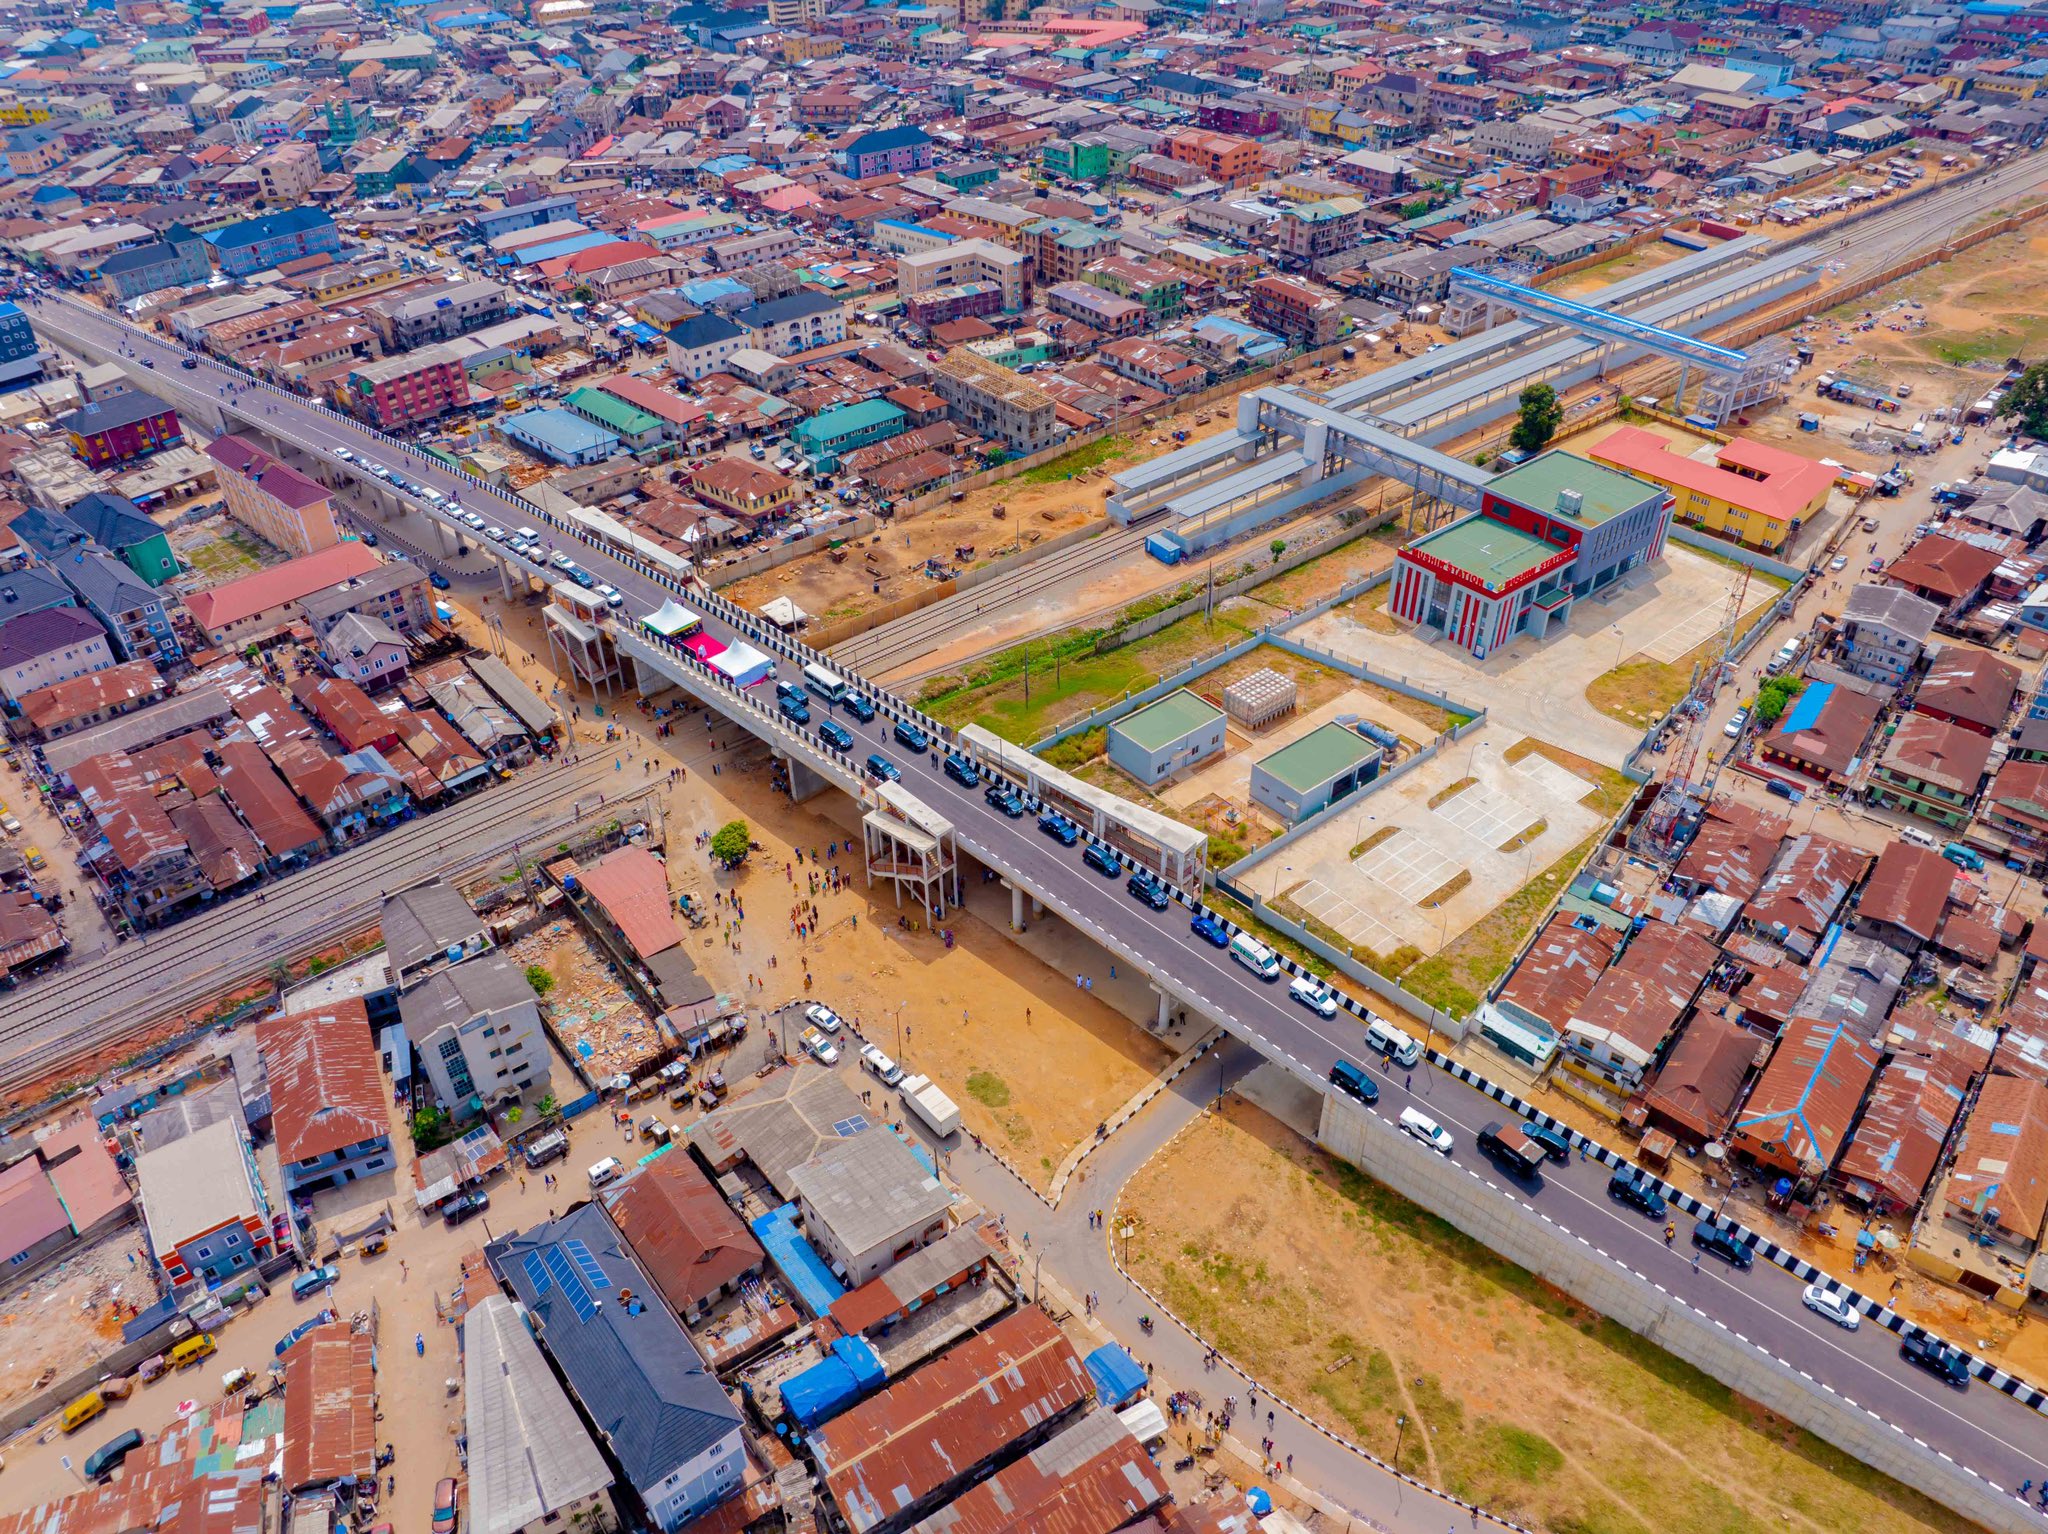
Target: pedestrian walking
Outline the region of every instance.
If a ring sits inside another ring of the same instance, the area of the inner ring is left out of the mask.
[[[425,1345],[423,1333],[416,1332],[415,1341],[416,1355],[423,1358],[425,1350]]]

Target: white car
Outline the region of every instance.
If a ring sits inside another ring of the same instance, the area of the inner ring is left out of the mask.
[[[894,1061],[876,1046],[869,1044],[863,1046],[860,1053],[861,1066],[882,1081],[885,1085],[894,1086],[903,1079],[903,1071]]]
[[[800,1037],[804,1047],[819,1063],[828,1067],[836,1065],[839,1059],[839,1049],[829,1038],[815,1028],[806,1028]]]
[[[487,525],[483,530],[485,536],[494,541],[503,541],[508,537],[504,528],[494,525]]]
[[[608,584],[599,584],[596,588],[597,592],[604,598],[608,606],[615,608],[622,606],[624,602],[623,594],[616,588]]]
[[[828,1034],[836,1034],[841,1030],[842,1020],[828,1007],[820,1003],[813,1003],[806,1008],[805,1016],[809,1022]]]
[[[474,512],[464,512],[459,515],[461,521],[476,531],[483,531],[487,525],[485,519],[480,515]],[[436,499],[440,499],[437,494]]]
[[[374,477],[387,482],[391,479],[390,472],[380,465],[369,465],[369,471]]]
[[[1450,1132],[1416,1109],[1411,1107],[1403,1109],[1398,1122],[1402,1131],[1442,1154],[1451,1155],[1454,1148],[1454,1140]]]
[[[563,551],[558,550],[550,558],[550,562],[555,568],[565,571],[573,567],[574,562],[570,555]]]
[[[1724,735],[1731,739],[1739,736],[1749,717],[1749,710],[1746,706],[1738,709],[1728,722],[1724,728]]]
[[[1328,985],[1307,976],[1295,978],[1289,988],[1290,996],[1323,1018],[1333,1018],[1338,1010],[1338,1003],[1334,993]]]
[[[341,461],[351,463],[355,461],[355,455],[346,447],[338,447],[333,450],[333,455]]]
[[[1808,1284],[1802,1292],[1802,1301],[1806,1307],[1847,1330],[1854,1331],[1860,1327],[1860,1315],[1846,1297],[1817,1284]]]

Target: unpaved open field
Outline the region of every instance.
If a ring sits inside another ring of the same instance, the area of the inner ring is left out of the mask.
[[[724,587],[724,596],[752,609],[778,596],[787,596],[820,622],[841,622],[884,602],[914,594],[931,583],[923,562],[934,557],[950,568],[965,569],[1016,552],[1038,541],[1100,521],[1111,474],[1174,448],[1174,433],[1185,432],[1190,441],[1226,428],[1234,417],[1234,395],[1119,432],[919,515],[899,518],[866,538],[840,563],[819,552]],[[1398,360],[1388,345],[1377,356],[1289,374],[1294,380],[1329,387]],[[1413,349],[1444,338],[1426,327],[1414,327],[1402,341]],[[1272,371],[1260,371],[1240,381],[1240,392],[1280,382]],[[972,546],[973,555],[956,559],[956,550]]]
[[[2048,259],[2048,225],[2036,224],[1984,242],[1951,261],[1931,266],[1832,317],[1857,318],[1865,308],[1875,310],[1878,322],[1872,330],[1856,332],[1858,349],[1896,367],[1912,380],[1959,377],[1948,368],[1981,363],[1993,365],[1993,371],[1969,375],[1987,383],[1996,381],[1996,367],[2012,356],[2034,357],[2048,336],[2048,291],[2038,277]],[[1921,310],[1888,311],[1888,305],[1898,297],[1920,303]],[[1926,401],[1929,407],[1949,401],[1939,396]]]
[[[1960,1521],[1912,1491],[1888,1481],[1558,1293],[1347,1166],[1330,1159],[1261,1111],[1232,1098],[1221,1115],[1204,1115],[1130,1183],[1115,1213],[1137,1215],[1130,1265],[1183,1319],[1326,1424],[1391,1459],[1415,1475],[1539,1527],[1590,1534],[1796,1529],[1814,1534],[1958,1530]]]

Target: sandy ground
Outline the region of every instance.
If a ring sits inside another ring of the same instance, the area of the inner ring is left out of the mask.
[[[122,1324],[138,1309],[154,1304],[158,1296],[147,1271],[137,1265],[143,1242],[139,1224],[115,1232],[0,1297],[0,1405],[9,1405],[91,1363],[93,1359],[120,1345]]]
[[[1175,432],[1187,432],[1190,441],[1223,428],[1234,418],[1235,396],[1158,419],[1113,437],[1114,449],[1099,444],[1077,450],[1074,476],[1031,482],[1030,473],[967,493],[963,499],[890,524],[860,542],[857,550],[838,563],[821,551],[725,587],[722,594],[741,605],[756,609],[776,596],[787,596],[823,624],[854,616],[882,602],[909,596],[929,585],[924,561],[934,557],[950,569],[964,569],[1026,549],[1037,541],[1100,521],[1111,474],[1173,448]],[[1389,344],[1380,355],[1291,375],[1295,381],[1329,387],[1397,360]],[[1442,337],[1418,328],[1402,340],[1409,351]],[[1243,390],[1266,387],[1280,380],[1263,371],[1244,380]],[[1151,569],[1149,581],[1130,594],[1135,597],[1159,584],[1159,571]],[[974,555],[958,558],[955,551],[972,546]]]
[[[1978,394],[1996,380],[2008,356],[2035,354],[2048,334],[2048,295],[2023,275],[2038,272],[2048,256],[2048,236],[2038,224],[1988,240],[1950,261],[1934,265],[1831,317],[1858,320],[1867,308],[1876,322],[1870,330],[1856,332],[1857,351],[1882,363],[1893,377],[1938,385],[1936,393],[1911,405],[1949,403],[1961,381],[1975,379]],[[1808,328],[1829,329],[1823,320]],[[1969,370],[1959,375],[1957,363]]]
[[[1200,1330],[1324,1421],[1423,1478],[1543,1528],[1624,1532],[1782,1527],[1816,1531],[1953,1529],[1952,1517],[1670,1360],[1312,1147],[1262,1111],[1233,1099],[1222,1115],[1205,1115],[1132,1180],[1116,1213],[1136,1215],[1132,1269]]]

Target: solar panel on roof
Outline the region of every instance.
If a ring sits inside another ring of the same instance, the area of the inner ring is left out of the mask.
[[[599,1289],[609,1287],[610,1282],[604,1270],[590,1251],[586,1243],[581,1238],[571,1238],[562,1244],[582,1275],[590,1284]]]
[[[857,1114],[834,1123],[833,1128],[835,1134],[843,1138],[850,1137],[863,1131],[870,1125],[863,1115]]]
[[[535,1299],[539,1299],[547,1293],[551,1282],[547,1271],[538,1254],[529,1252],[525,1255],[523,1263],[529,1282],[532,1287]]]
[[[548,1271],[557,1287],[558,1286],[581,1322],[589,1322],[597,1314],[597,1304],[565,1252],[559,1246],[549,1249],[545,1259]]]

